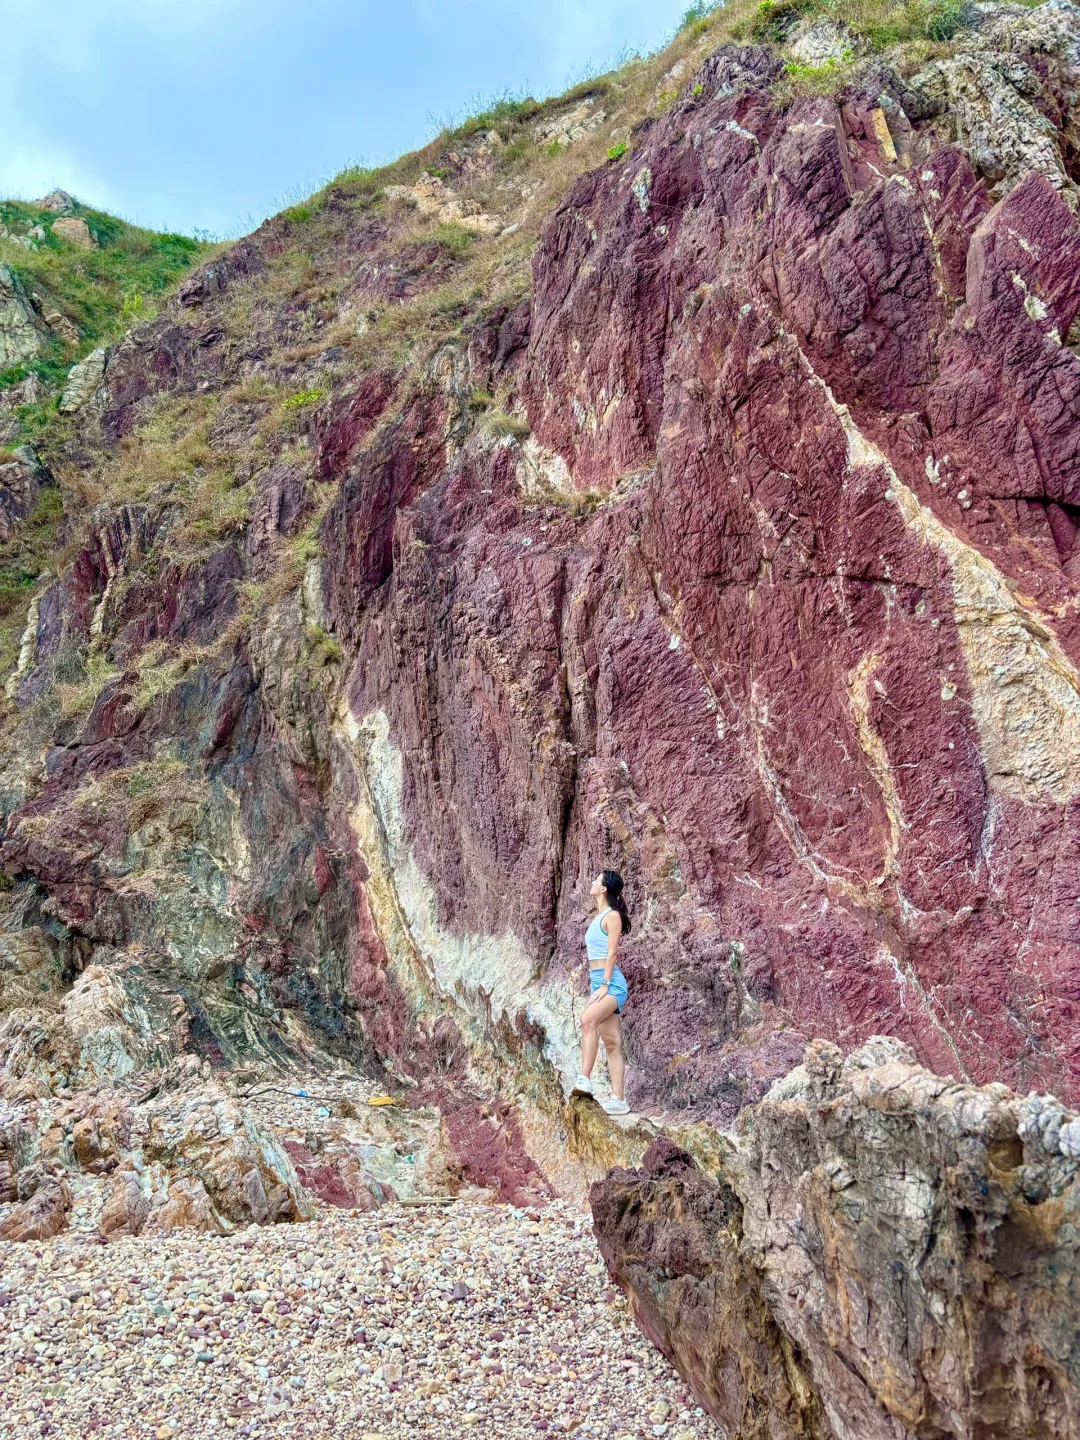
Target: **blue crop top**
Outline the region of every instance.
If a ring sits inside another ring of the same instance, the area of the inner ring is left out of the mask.
[[[587,929],[585,937],[587,956],[590,961],[596,961],[605,962],[607,958],[609,937],[604,930],[601,922],[606,915],[611,912],[612,906],[595,916]]]

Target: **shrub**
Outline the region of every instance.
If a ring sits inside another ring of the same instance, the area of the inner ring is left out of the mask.
[[[607,157],[609,161],[618,161],[626,154],[628,147],[625,142],[621,141],[610,147],[607,153]]]
[[[702,34],[708,27],[710,19],[721,6],[711,0],[697,0],[684,13],[678,29],[683,30],[689,30],[696,36]]]
[[[473,237],[470,232],[457,222],[450,221],[438,224],[435,232],[436,238],[450,253],[454,260],[461,260],[469,249],[472,243]]]
[[[306,642],[310,658],[315,668],[342,663],[343,651],[337,640],[318,624],[311,623],[306,626]]]
[[[805,0],[762,0],[755,12],[751,27],[751,35],[755,40],[777,43],[781,42],[792,25],[807,7]]]
[[[853,51],[846,50],[840,60],[831,59],[818,66],[812,66],[791,60],[784,65],[785,80],[778,88],[778,99],[788,100],[807,95],[834,95],[847,80],[850,65],[854,58]]]
[[[973,16],[968,0],[930,0],[924,7],[922,26],[926,37],[933,41],[943,42],[953,39],[957,33],[971,24]]]
[[[319,387],[296,392],[282,401],[282,408],[287,411],[298,410],[317,403],[323,398],[325,391]]]

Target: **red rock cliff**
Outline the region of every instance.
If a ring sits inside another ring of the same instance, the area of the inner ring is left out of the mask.
[[[1080,640],[1076,629],[1080,258],[1071,139],[1076,10],[985,7],[975,31],[913,75],[864,60],[835,99],[786,97],[771,47],[699,44],[659,84],[675,86],[606,161],[583,169],[528,240],[533,188],[505,200],[497,131],[481,132],[407,185],[330,187],[317,214],[284,215],[191,277],[160,317],[107,354],[101,382],[51,460],[73,495],[58,575],[38,585],[13,676],[2,861],[17,888],[16,924],[53,937],[70,969],[119,956],[134,986],[149,956],[183,999],[189,1041],[217,1062],[241,1054],[253,1034],[221,1020],[226,999],[270,1046],[288,1010],[331,1044],[430,1078],[447,1033],[467,1032],[471,1053],[572,1064],[571,972],[578,967],[588,879],[605,863],[625,873],[635,926],[624,957],[634,999],[626,1029],[635,1104],[728,1122],[794,1062],[811,1032],[850,1047],[884,1030],[939,1073],[1078,1095],[1077,926]],[[529,257],[530,293],[496,294],[510,254]],[[491,294],[455,283],[466,245],[483,258]],[[992,72],[1017,100],[991,136]],[[615,118],[591,98],[585,132]]]

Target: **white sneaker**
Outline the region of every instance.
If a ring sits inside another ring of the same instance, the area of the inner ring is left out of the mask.
[[[612,1097],[602,1102],[602,1107],[608,1115],[619,1116],[627,1115],[631,1112],[627,1100],[612,1096]]]
[[[594,1093],[591,1080],[586,1076],[579,1074],[570,1092],[571,1095],[580,1095],[592,1097]]]

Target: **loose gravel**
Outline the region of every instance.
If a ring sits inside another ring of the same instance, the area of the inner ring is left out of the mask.
[[[587,1216],[559,1202],[535,1212],[471,1201],[443,1207],[388,1206],[375,1213],[327,1212],[312,1223],[248,1229],[223,1238],[181,1231],[147,1240],[126,1237],[106,1245],[71,1231],[50,1242],[0,1247],[0,1436],[164,1440],[214,1435],[374,1440],[460,1435],[474,1429],[490,1440],[573,1433],[599,1440],[721,1440],[722,1431],[697,1408],[679,1377],[633,1326],[624,1298],[609,1287]]]

